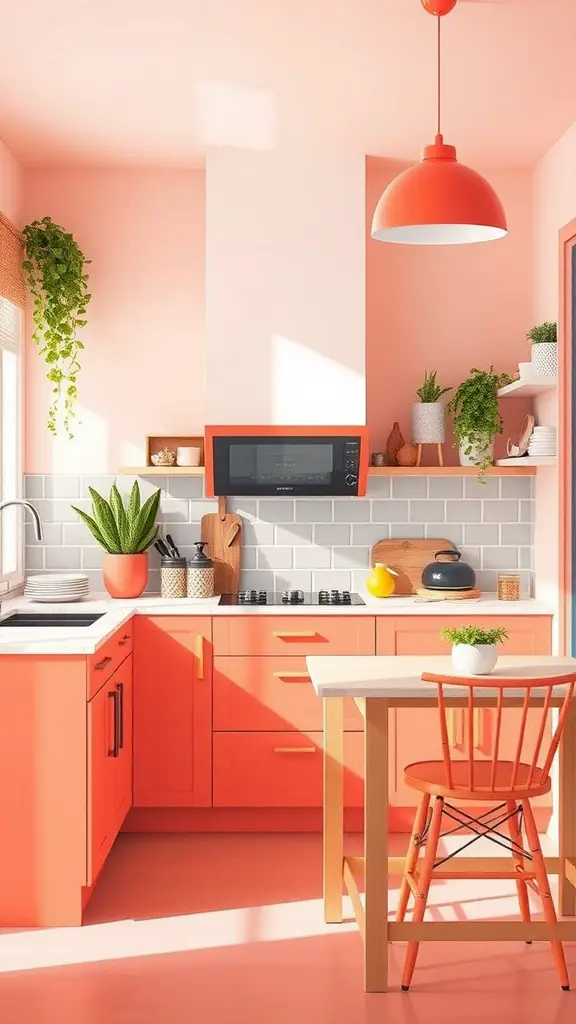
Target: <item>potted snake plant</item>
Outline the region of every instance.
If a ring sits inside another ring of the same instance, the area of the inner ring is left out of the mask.
[[[97,542],[104,550],[102,561],[103,583],[112,598],[138,598],[145,589],[148,578],[148,557],[147,550],[156,538],[158,531],[156,521],[161,491],[157,490],[142,504],[139,485],[135,480],[126,506],[116,484],[112,486],[108,501],[93,488],[89,488],[92,504],[92,516],[77,507],[71,506],[91,532]]]
[[[452,389],[448,387],[441,388],[436,382],[437,370],[430,372],[425,371],[424,383],[416,392],[419,402],[413,404],[412,411],[412,439],[415,444],[443,444],[446,438],[445,433],[445,405],[439,400]]]

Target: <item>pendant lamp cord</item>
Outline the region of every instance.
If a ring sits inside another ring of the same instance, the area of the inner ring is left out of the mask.
[[[437,134],[441,135],[441,17],[437,15]]]

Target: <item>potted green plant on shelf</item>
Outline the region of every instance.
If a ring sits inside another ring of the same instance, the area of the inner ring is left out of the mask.
[[[441,637],[452,645],[452,663],[458,674],[465,676],[488,675],[496,665],[498,656],[497,645],[508,638],[507,630],[501,626],[491,629],[485,629],[470,625],[454,628],[446,628],[441,631]]]
[[[430,373],[426,371],[423,385],[416,392],[420,401],[413,404],[412,413],[412,439],[415,444],[443,444],[445,440],[445,405],[439,400],[453,388],[449,387],[441,387],[436,383],[437,371],[435,370]]]
[[[32,337],[47,365],[47,379],[51,382],[53,398],[49,408],[47,425],[52,434],[57,434],[61,414],[63,427],[68,437],[72,437],[71,422],[75,415],[74,409],[77,398],[77,378],[81,369],[80,354],[84,347],[77,335],[78,329],[86,326],[85,314],[91,296],[88,290],[88,276],[84,268],[89,263],[71,233],[67,232],[48,216],[25,225],[22,233],[25,258],[22,265],[23,272],[33,299],[33,328]]]
[[[454,431],[459,449],[460,462],[461,466],[477,466],[481,480],[487,469],[493,462],[493,445],[495,436],[503,432],[503,423],[498,404],[498,389],[511,382],[511,377],[506,373],[497,373],[491,365],[488,370],[472,368],[468,376],[457,388],[448,406],[448,411],[454,415]]]
[[[529,329],[526,336],[532,343],[531,357],[532,369],[537,376],[546,377],[557,377],[557,324],[553,322],[544,322]]]
[[[157,490],[142,504],[138,481],[135,480],[126,506],[116,484],[112,486],[108,502],[93,487],[89,488],[92,504],[92,516],[77,507],[72,507],[89,529],[99,545],[103,548],[102,569],[104,586],[112,598],[138,598],[145,589],[148,578],[148,559],[147,550],[154,542],[158,533],[156,522],[161,491]]]

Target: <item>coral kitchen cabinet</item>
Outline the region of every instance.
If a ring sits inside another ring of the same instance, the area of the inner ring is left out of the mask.
[[[209,617],[176,616],[140,617],[135,618],[134,773],[134,808],[165,808],[210,807],[212,800],[212,625]]]
[[[132,800],[132,634],[129,625],[113,636],[93,655],[5,655],[0,658],[0,818],[3,827],[0,845],[0,927],[53,927],[81,924],[83,907]]]
[[[416,794],[404,784],[404,767],[412,761],[440,757],[438,716],[437,711],[419,708],[391,710],[390,733],[393,752],[391,765],[390,794],[391,805],[390,822],[393,831],[408,831],[411,827]],[[377,655],[447,654],[449,649],[439,634],[443,628],[462,625],[464,621],[461,617],[419,616],[377,618],[376,633]],[[544,616],[500,616],[491,618],[472,614],[471,621],[483,628],[506,627],[509,637],[502,649],[509,654],[551,654],[551,618]],[[493,711],[483,708],[478,711],[474,726],[476,749],[475,756],[480,758],[491,749],[490,735],[494,722]],[[453,756],[457,758],[462,750],[465,724],[465,710],[455,709],[449,717],[449,739]],[[546,796],[535,802],[539,827],[546,827],[552,798]],[[514,756],[513,743],[507,753],[507,737],[504,732],[500,741],[501,756]],[[515,711],[508,711],[506,725],[510,724]],[[517,728],[508,730],[517,738]]]

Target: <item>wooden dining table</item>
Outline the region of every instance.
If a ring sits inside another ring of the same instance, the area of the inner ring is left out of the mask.
[[[388,942],[395,940],[475,941],[506,940],[523,941],[540,940],[549,941],[550,933],[544,922],[435,921],[394,923],[388,920],[389,877],[402,875],[405,858],[388,855],[388,719],[390,709],[437,707],[437,687],[421,679],[423,672],[456,676],[450,656],[308,656],[306,660],[312,685],[324,704],[323,896],[325,922],[341,923],[343,910],[343,885],[348,893],[363,940],[365,992],[384,993],[388,988]],[[562,917],[576,917],[576,700],[572,699],[559,748],[558,794],[558,855],[545,858],[548,872],[559,876],[559,910]],[[345,851],[343,789],[344,699],[351,698],[359,708],[364,721],[365,746],[364,757],[364,857],[348,856]],[[541,679],[576,671],[576,659],[568,656],[501,656],[491,676],[485,677],[487,690],[475,689],[480,706],[495,706],[494,692],[490,690],[490,678],[506,676]],[[502,870],[502,857],[461,857],[454,859],[463,873],[472,869],[474,860],[476,869],[496,874]],[[466,700],[460,687],[444,687],[445,703],[448,708],[465,707]],[[557,938],[576,941],[576,919],[557,922]],[[551,708],[559,707],[566,694],[565,685],[554,687]],[[504,706],[518,706],[519,698],[512,689],[504,691]],[[543,700],[535,690],[533,706],[542,706]],[[364,879],[364,901],[360,892],[362,874]],[[439,728],[438,755],[441,759]]]

